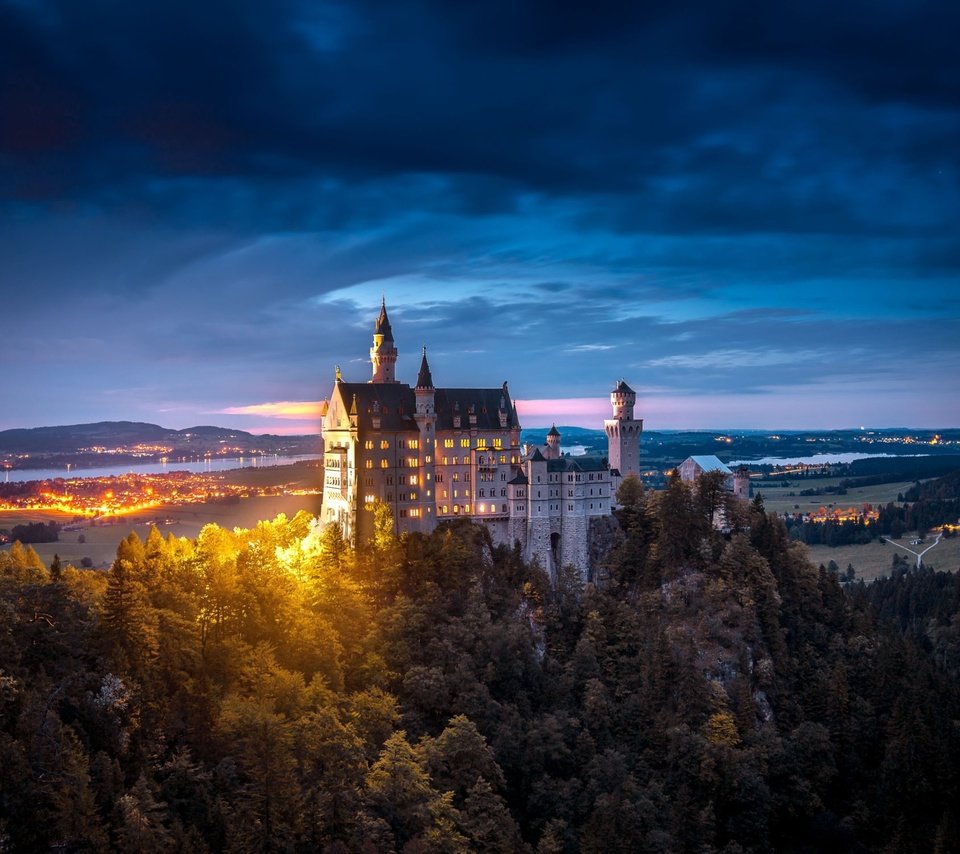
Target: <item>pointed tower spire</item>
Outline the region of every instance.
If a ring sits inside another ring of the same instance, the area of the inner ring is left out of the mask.
[[[392,330],[387,313],[385,302],[385,296],[382,296],[381,309],[375,324],[374,334],[383,336],[383,341],[393,341]]]
[[[375,324],[373,339],[373,345],[370,350],[370,355],[372,366],[372,374],[371,383],[396,383],[395,369],[398,353],[394,343],[390,322],[388,317],[384,298],[382,298],[380,312]]]
[[[416,387],[425,389],[434,387],[430,370],[427,360],[426,350],[426,346],[423,346],[422,355],[422,359],[418,375]]]

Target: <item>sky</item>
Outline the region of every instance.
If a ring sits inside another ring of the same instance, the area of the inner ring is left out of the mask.
[[[638,393],[637,413],[650,428],[960,427],[960,5],[954,2],[626,3],[506,2],[328,2],[0,0],[0,429],[104,420],[140,420],[177,428],[213,423],[257,432],[314,433],[338,363],[346,380],[368,380],[372,325],[385,296],[399,351],[398,378],[412,384],[425,345],[437,386],[498,386],[507,379],[526,427],[560,423],[599,428],[613,384],[622,376]]]

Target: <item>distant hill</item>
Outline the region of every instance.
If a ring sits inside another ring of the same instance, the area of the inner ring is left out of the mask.
[[[241,430],[205,425],[176,430],[149,423],[125,421],[105,421],[93,423],[5,430],[0,432],[0,462],[6,468],[22,469],[36,466],[40,463],[87,465],[103,461],[105,452],[118,462],[131,460],[148,461],[165,456],[171,457],[254,453],[287,454],[317,453],[323,449],[318,435],[304,436],[255,435]]]

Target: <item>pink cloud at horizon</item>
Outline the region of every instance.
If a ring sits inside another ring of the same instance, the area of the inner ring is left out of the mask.
[[[794,390],[789,393],[743,394],[680,394],[665,388],[638,392],[635,416],[644,419],[646,430],[777,429],[836,429],[862,425],[874,427],[909,426],[938,428],[950,426],[949,422],[959,414],[933,399],[925,410],[910,403],[907,390],[893,391],[873,404],[869,411],[842,388]],[[299,435],[319,433],[321,401],[276,401],[218,409],[216,414],[239,416],[237,426],[251,433],[272,433],[280,435]],[[611,417],[609,398],[605,397],[518,399],[516,403],[523,428],[542,428],[554,424],[601,430],[605,419]],[[257,416],[258,426],[243,426],[240,418]]]
[[[215,414],[240,415],[260,415],[274,418],[294,420],[317,419],[321,418],[321,409],[323,401],[279,401],[241,406],[229,407],[215,411]]]

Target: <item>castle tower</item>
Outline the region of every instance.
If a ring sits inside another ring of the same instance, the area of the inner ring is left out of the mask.
[[[372,366],[372,383],[395,383],[395,369],[398,353],[394,343],[391,326],[387,315],[384,298],[381,305],[381,310],[376,322],[373,337],[373,345],[370,350],[370,355]]]
[[[605,420],[604,425],[608,441],[608,454],[609,464],[612,469],[617,469],[622,477],[640,473],[640,453],[639,444],[643,426],[643,420],[634,418],[634,409],[636,401],[636,394],[621,378],[610,395],[614,418]]]
[[[422,505],[420,509],[420,530],[425,533],[432,531],[436,523],[434,515],[435,503],[434,495],[436,471],[434,462],[436,421],[435,390],[424,346],[421,363],[414,392],[415,398],[415,413],[414,418],[419,431],[418,450],[418,471],[419,489],[422,496]]]
[[[733,478],[733,492],[736,498],[746,502],[750,500],[750,477],[749,470],[746,466],[742,465],[734,471]]]
[[[425,345],[422,352],[422,359],[415,388],[416,406],[416,417],[433,417],[435,413],[435,390],[430,369],[427,360]]]
[[[547,448],[546,459],[559,459],[561,455],[560,451],[561,435],[554,424],[551,428],[546,437]]]

